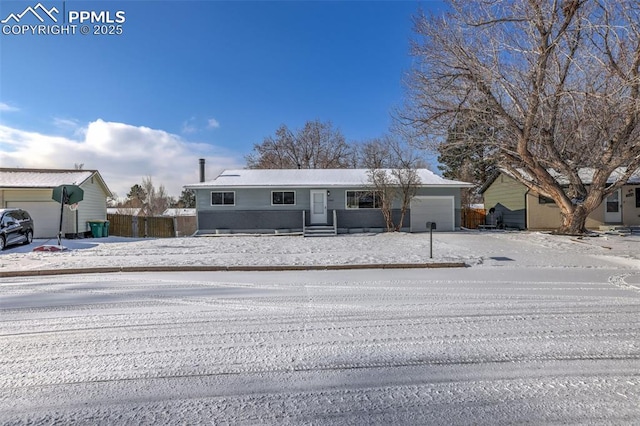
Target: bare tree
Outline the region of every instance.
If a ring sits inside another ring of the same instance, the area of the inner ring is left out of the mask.
[[[159,216],[168,208],[172,200],[167,193],[164,185],[161,185],[156,189],[153,183],[151,175],[147,177],[143,178],[141,187],[146,195],[142,208],[145,216]]]
[[[117,193],[112,191],[110,195],[106,197],[106,203],[107,207],[114,208],[119,206],[120,201],[118,196]]]
[[[391,156],[385,140],[382,138],[376,138],[367,141],[357,146],[357,157],[358,167],[370,169],[377,169],[386,168],[391,166]]]
[[[386,136],[382,138],[371,140],[360,147],[362,165],[368,169],[369,182],[380,203],[380,208],[388,231],[397,231],[401,230],[407,212],[410,206],[411,199],[415,196],[417,189],[421,182],[417,169],[425,166],[423,159],[419,156],[416,150],[396,137]],[[400,206],[400,215],[396,223],[394,220],[393,208],[397,201]]]
[[[293,132],[287,126],[283,125],[276,131],[275,137],[267,136],[261,144],[254,144],[253,153],[245,157],[248,168],[260,169],[281,168],[285,169],[300,168],[310,169],[323,168],[346,168],[353,167],[353,151],[340,131],[334,128],[330,122],[308,121],[301,130]]]
[[[557,232],[568,234],[584,233],[587,216],[599,206],[606,197],[621,187],[640,166],[640,5],[635,1],[531,0],[449,0],[450,12],[439,16],[420,14],[415,17],[415,39],[411,49],[417,60],[409,84],[409,105],[401,117],[424,141],[441,142],[459,115],[473,113],[481,126],[490,131],[484,143],[496,150],[499,165],[534,192],[552,198],[560,208],[563,223]],[[591,171],[585,176],[585,168]]]
[[[392,177],[391,177],[388,169],[369,169],[368,172],[369,181],[372,187],[373,198],[378,202],[376,207],[379,207],[385,221],[387,231],[396,231],[397,228],[393,220],[393,202],[397,195],[396,187],[394,185]]]

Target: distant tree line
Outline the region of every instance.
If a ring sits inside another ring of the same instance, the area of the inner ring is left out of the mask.
[[[365,141],[349,142],[338,128],[334,127],[332,123],[314,120],[306,122],[302,128],[293,130],[283,124],[272,135],[265,137],[261,143],[254,144],[252,152],[245,156],[247,168],[254,169],[319,169],[342,168],[412,168],[427,167],[422,151],[414,148],[409,141],[399,135],[392,133]]]
[[[108,200],[108,206],[116,208],[133,208],[140,209],[139,215],[146,216],[159,216],[168,208],[195,208],[195,195],[191,190],[184,189],[179,198],[168,195],[165,188],[162,184],[156,189],[151,176],[143,177],[142,183],[133,185],[124,200],[119,200],[116,193]]]

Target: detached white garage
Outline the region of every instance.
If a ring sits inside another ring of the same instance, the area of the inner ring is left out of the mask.
[[[80,186],[84,191],[84,199],[74,212],[65,206],[63,217],[63,234],[81,235],[90,230],[86,221],[93,220],[106,220],[106,200],[111,193],[97,170],[26,169],[16,168],[0,168],[0,208],[17,207],[26,210],[32,217],[34,221],[34,238],[54,238],[58,235],[61,205],[52,199],[53,188],[63,185],[71,184]]]
[[[410,210],[410,232],[427,232],[426,222],[436,222],[436,228],[434,231],[455,231],[455,200],[454,196],[417,196],[411,199]]]

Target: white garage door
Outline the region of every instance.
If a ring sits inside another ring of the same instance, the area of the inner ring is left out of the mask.
[[[453,231],[455,227],[455,223],[454,196],[417,196],[412,199],[410,206],[410,216],[411,224],[410,228],[411,232],[427,232],[426,222],[436,222],[436,227],[435,231]]]
[[[52,238],[57,237],[59,231],[60,209],[60,204],[54,201],[48,202],[12,202],[7,202],[7,207],[17,207],[26,210],[30,215],[34,222],[34,238]],[[67,209],[64,214],[69,214],[69,210]]]

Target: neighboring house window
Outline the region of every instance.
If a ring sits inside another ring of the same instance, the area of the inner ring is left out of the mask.
[[[211,192],[211,205],[235,205],[235,192]]]
[[[539,204],[555,204],[555,202],[552,198],[541,195],[539,195]]]
[[[635,198],[636,208],[640,208],[640,188],[635,188]]]
[[[295,191],[272,191],[272,205],[295,205]]]
[[[357,209],[376,208],[380,208],[381,204],[380,198],[379,194],[374,191],[346,191],[346,207],[349,209]]]

